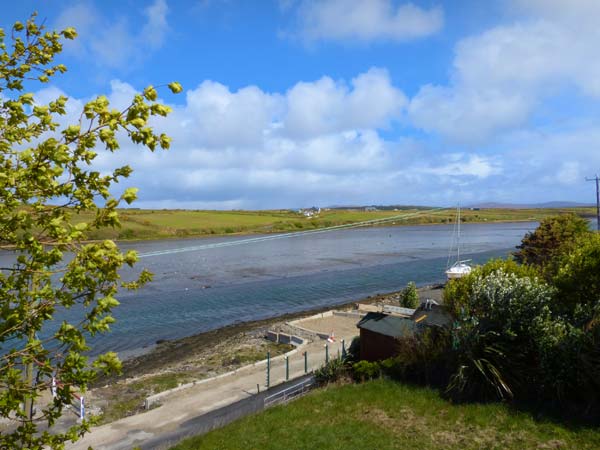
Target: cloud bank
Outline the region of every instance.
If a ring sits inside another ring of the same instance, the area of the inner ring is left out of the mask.
[[[228,86],[217,79],[200,80],[186,91],[183,103],[173,105],[174,113],[154,126],[173,137],[172,151],[152,154],[128,144],[116,155],[102,152],[96,164],[103,171],[127,162],[136,170],[128,184],[140,187],[140,207],[235,208],[278,208],[341,204],[429,204],[444,205],[482,201],[530,202],[553,200],[593,201],[593,193],[582,179],[600,169],[600,60],[596,43],[600,41],[600,3],[583,0],[509,0],[504,21],[457,40],[453,48],[448,79],[421,85],[409,96],[385,67],[365,67],[345,78],[325,76],[297,81],[275,92],[256,85]],[[389,0],[356,1],[327,0],[316,2],[286,2],[284,10],[298,18],[298,33],[316,46],[325,41],[360,45],[377,41],[402,42],[443,32],[444,14],[438,6],[427,8]],[[147,52],[163,46],[169,33],[167,0],[157,0],[138,12],[143,23],[139,33],[128,29],[126,17],[109,18],[85,3],[66,8],[60,19],[78,26],[95,39],[76,41],[70,51],[90,55],[104,65],[125,65],[142,34],[152,36],[143,43]],[[122,108],[135,93],[133,86],[116,79],[111,84],[110,101]],[[69,105],[74,115],[86,98],[72,98]],[[39,98],[50,99],[59,93],[55,88],[38,92]]]

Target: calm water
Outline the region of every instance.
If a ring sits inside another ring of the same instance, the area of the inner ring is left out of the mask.
[[[146,267],[155,274],[155,280],[138,292],[120,295],[121,306],[115,310],[116,323],[109,334],[93,339],[94,352],[113,350],[126,354],[150,346],[160,339],[178,338],[239,322],[260,319],[321,306],[334,305],[369,295],[401,289],[412,279],[419,285],[443,281],[452,233],[452,226],[410,226],[343,230],[313,235],[233,246],[170,254],[169,250],[241,239],[245,238],[221,238],[174,240],[123,244],[122,249],[135,248],[141,253],[163,251],[167,253],[141,259],[136,269]],[[476,262],[483,262],[491,257],[504,256],[518,244],[525,233],[534,229],[537,223],[469,224],[463,226],[462,253]],[[72,321],[78,311],[70,311],[66,313]],[[126,278],[134,274],[124,272]]]

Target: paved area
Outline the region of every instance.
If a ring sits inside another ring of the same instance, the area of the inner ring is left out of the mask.
[[[315,332],[330,334],[333,330],[336,337],[335,339],[349,336],[353,336],[357,334],[356,324],[360,318],[353,317],[337,316],[337,315],[307,320],[303,321],[297,325]]]
[[[96,449],[117,450],[130,449],[135,446],[143,446],[144,441],[155,440],[162,435],[172,434],[184,424],[216,409],[253,395],[257,392],[257,385],[263,391],[266,383],[266,364],[260,364],[255,366],[247,366],[231,376],[213,379],[205,383],[174,393],[163,400],[162,405],[147,412],[129,417],[95,428],[80,441],[66,448],[74,450],[83,450],[91,446]],[[318,328],[313,331],[327,332],[334,331],[337,342],[327,344],[330,357],[336,356],[341,349],[341,338],[349,344],[354,336],[358,334],[356,326],[357,319],[335,316],[302,323],[303,328]],[[320,367],[325,361],[326,341],[317,341],[302,347],[294,354],[289,357],[289,379],[300,377],[305,373],[303,352],[307,351],[309,371]],[[285,359],[280,357],[273,360],[271,366],[270,385],[274,386],[285,381]]]

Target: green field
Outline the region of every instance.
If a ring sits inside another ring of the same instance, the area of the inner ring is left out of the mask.
[[[120,209],[121,227],[110,229],[96,230],[88,234],[89,239],[154,239],[192,237],[216,235],[265,233],[299,231],[372,220],[384,219],[400,216],[404,216],[386,223],[386,225],[403,225],[452,223],[455,219],[455,211],[450,209],[432,212],[411,208],[410,209],[369,211],[358,209],[333,209],[323,210],[318,216],[308,218],[294,211],[288,210],[238,211],[172,210],[148,210]],[[463,221],[468,222],[523,221],[539,220],[545,217],[563,212],[571,211],[588,216],[593,216],[595,212],[592,208],[578,208],[574,209],[500,209],[462,210]],[[74,221],[91,219],[91,217],[81,216]]]
[[[285,406],[278,406],[256,415],[247,417],[203,436],[187,439],[172,450],[216,449],[321,449],[358,450],[415,449],[600,449],[600,428],[570,425],[541,418],[534,418],[531,414],[513,411],[504,404],[480,404],[454,405],[442,399],[437,392],[429,389],[412,387],[385,380],[377,380],[362,384],[354,384],[321,389]]]

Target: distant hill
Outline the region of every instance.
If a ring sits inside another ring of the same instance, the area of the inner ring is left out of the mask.
[[[517,204],[493,202],[485,202],[466,206],[469,208],[480,208],[484,209],[488,208],[503,209],[521,209],[544,208],[550,209],[555,208],[569,208],[592,207],[596,205],[588,203],[583,203],[567,201],[550,201],[550,202],[526,204]]]
[[[431,206],[404,205],[334,205],[326,207],[326,208],[334,210],[363,210],[366,208],[373,208],[377,210],[415,210],[413,209],[422,210],[431,209]]]
[[[463,208],[498,209],[548,209],[571,208],[595,207],[595,204],[566,201],[549,201],[551,202],[525,204],[493,202],[484,202],[466,205],[463,205]],[[432,206],[414,205],[334,205],[326,207],[329,209],[338,210],[363,210],[366,208],[374,208],[378,210],[405,210],[416,209],[420,210],[433,208]],[[456,206],[448,206],[451,208]]]

